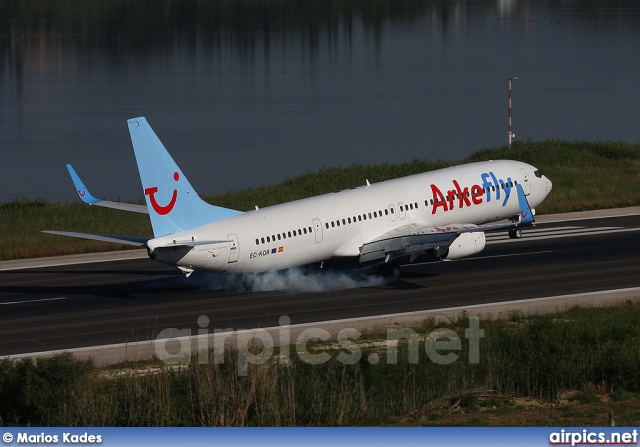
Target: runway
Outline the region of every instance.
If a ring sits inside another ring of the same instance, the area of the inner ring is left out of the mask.
[[[397,283],[326,292],[234,292],[203,289],[203,278],[187,279],[170,267],[144,259],[28,269],[0,271],[0,355],[4,355],[137,341],[152,339],[162,330],[170,327],[198,331],[198,317],[205,315],[210,320],[207,329],[242,329],[277,326],[279,317],[286,314],[294,324],[560,295],[640,286],[640,216],[630,216],[540,224],[524,233],[522,240],[512,241],[503,234],[487,235],[487,248],[477,256],[457,261],[428,263],[403,267],[403,277]]]

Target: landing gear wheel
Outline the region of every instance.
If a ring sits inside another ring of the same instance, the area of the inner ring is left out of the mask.
[[[510,238],[513,239],[517,239],[521,238],[522,234],[522,233],[521,229],[517,228],[511,228],[508,233]]]
[[[397,264],[391,263],[387,263],[389,264],[384,264],[378,267],[377,271],[378,275],[382,276],[389,279],[398,280],[401,273],[400,268]]]

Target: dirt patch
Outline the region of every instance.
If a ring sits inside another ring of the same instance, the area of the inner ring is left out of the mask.
[[[640,395],[628,395],[623,398],[606,394],[600,395],[586,392],[568,391],[559,394],[558,399],[552,402],[528,397],[517,397],[501,394],[485,389],[478,389],[467,392],[449,395],[433,401],[393,422],[393,425],[410,426],[609,426],[612,421],[617,426],[636,426],[640,420]]]

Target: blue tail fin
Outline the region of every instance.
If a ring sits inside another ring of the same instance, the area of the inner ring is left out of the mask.
[[[237,215],[242,212],[208,204],[199,197],[185,176],[169,154],[144,117],[129,119],[128,124],[147,205],[155,237],[186,230]]]
[[[518,197],[519,209],[520,207],[519,216],[519,223],[527,225],[532,224],[535,220],[529,204],[526,198],[526,196],[520,184],[516,184],[517,191]]]

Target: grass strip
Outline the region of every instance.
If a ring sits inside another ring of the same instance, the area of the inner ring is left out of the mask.
[[[191,363],[179,366],[160,363],[154,368],[131,365],[97,369],[89,363],[76,361],[69,353],[37,360],[0,361],[0,418],[4,425],[65,426],[296,426],[455,425],[457,421],[469,425],[541,425],[602,425],[611,409],[615,409],[618,425],[635,425],[640,414],[640,303],[628,302],[620,306],[605,308],[575,308],[551,315],[524,317],[516,314],[505,320],[481,320],[480,327],[484,330],[478,364],[469,361],[465,330],[470,325],[466,317],[437,328],[453,330],[462,341],[458,360],[446,365],[436,364],[427,357],[423,342],[417,364],[411,361],[408,343],[400,343],[397,363],[387,362],[385,334],[366,334],[356,339],[362,350],[361,360],[349,365],[339,362],[335,342],[310,346],[310,350],[329,353],[332,360],[314,365],[303,362],[294,350],[290,352],[290,365],[282,364],[275,355],[262,364],[251,364],[245,377],[237,373],[237,352],[227,351],[224,364],[216,364],[211,353],[209,363],[201,363],[195,354]],[[513,419],[520,403],[535,400],[541,404],[538,421]],[[414,331],[425,337],[436,329],[430,320]],[[381,359],[376,365],[368,361],[375,352]],[[590,411],[578,411],[576,405],[589,405]]]

